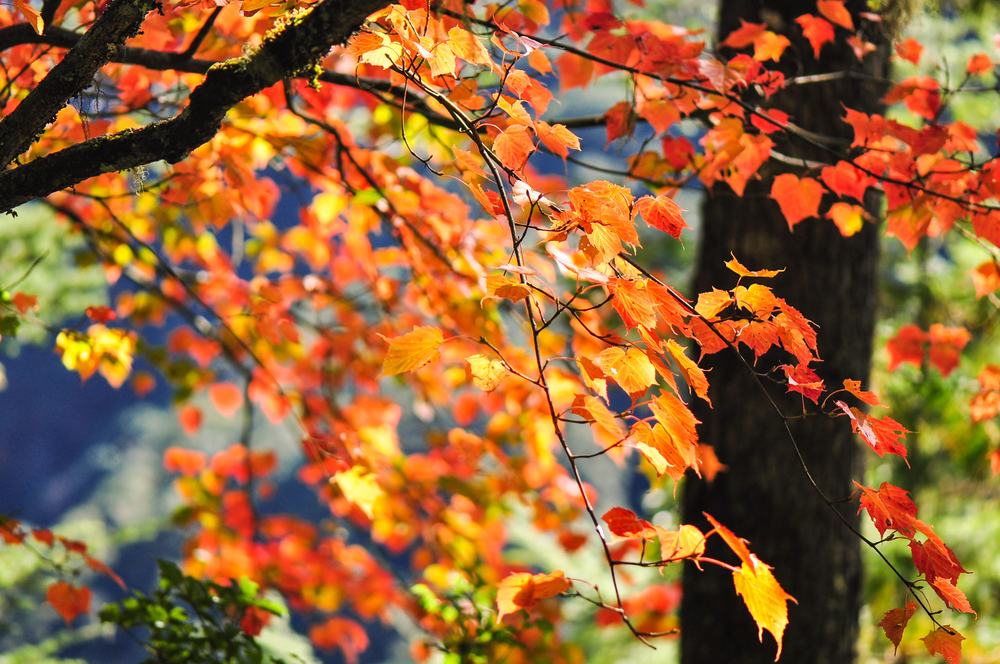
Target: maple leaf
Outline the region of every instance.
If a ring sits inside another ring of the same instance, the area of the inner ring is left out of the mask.
[[[692,360],[686,356],[684,349],[673,339],[669,339],[666,344],[666,349],[680,370],[690,390],[705,401],[711,406],[711,401],[708,396],[709,385],[703,370]]]
[[[916,602],[909,601],[904,608],[896,608],[886,612],[885,616],[877,625],[883,628],[886,636],[894,645],[894,656],[898,651],[898,647],[901,641],[903,633],[908,622],[916,610]]]
[[[895,44],[895,51],[898,56],[909,61],[915,65],[918,64],[924,47],[912,36],[902,42]]]
[[[369,519],[373,518],[375,503],[384,493],[377,481],[375,475],[362,466],[356,465],[348,470],[338,473],[331,479],[331,483],[335,483],[340,489],[347,500],[358,507],[367,515]]]
[[[38,35],[42,35],[45,27],[44,22],[39,12],[30,6],[28,0],[14,0],[14,5],[16,9]]]
[[[981,298],[997,290],[1000,286],[1000,272],[995,261],[986,261],[972,270],[971,275],[975,289],[977,298]]]
[[[613,279],[607,284],[614,297],[611,304],[621,317],[624,325],[630,328],[644,327],[651,329],[656,327],[656,317],[652,302],[647,293],[644,281],[636,281],[625,279]]]
[[[205,466],[207,458],[204,452],[175,447],[169,447],[164,453],[164,469],[168,472],[177,472],[190,477],[196,476]]]
[[[779,35],[771,31],[763,31],[754,41],[754,60],[763,62],[769,60],[773,60],[779,62],[781,56],[787,47],[791,45],[790,40],[783,35]]]
[[[498,610],[497,623],[499,624],[506,615],[510,615],[522,609],[530,611],[541,601],[568,591],[572,586],[570,580],[565,578],[562,571],[558,570],[550,574],[542,574],[514,573],[506,577],[498,583],[497,596],[497,606]]]
[[[726,267],[741,277],[771,278],[784,271],[784,269],[775,270],[765,269],[752,271],[745,267],[731,253],[732,259],[726,263]]]
[[[965,593],[955,586],[950,579],[942,577],[937,577],[930,581],[931,585],[942,600],[952,609],[966,613],[970,613],[977,615],[970,605]]]
[[[890,355],[889,363],[887,367],[889,371],[893,371],[903,362],[911,363],[919,368],[922,364],[925,352],[925,346],[930,337],[918,325],[908,324],[899,328],[895,336],[887,342],[886,348]]]
[[[413,371],[439,358],[438,349],[443,342],[443,334],[439,328],[426,326],[416,328],[411,332],[391,339],[388,352],[383,363],[382,374],[386,376],[391,376]]]
[[[697,557],[703,555],[705,548],[705,535],[695,526],[688,524],[680,525],[679,531],[667,531],[661,528],[658,533],[661,560],[665,562]]]
[[[772,183],[771,195],[779,205],[789,225],[789,230],[793,229],[794,225],[807,218],[818,216],[822,196],[825,190],[822,184],[811,178],[798,178],[795,174],[786,173],[776,177]]]
[[[752,44],[756,38],[766,30],[766,24],[750,23],[741,18],[740,20],[741,26],[729,34],[719,45],[737,49],[742,49]]]
[[[243,404],[243,393],[235,384],[229,383],[216,383],[209,387],[209,399],[218,412],[225,417],[232,417],[240,408]]]
[[[865,403],[872,406],[884,406],[873,392],[860,390],[861,382],[849,379],[845,379],[843,384],[845,390]]]
[[[647,521],[638,519],[635,513],[623,507],[613,507],[600,518],[607,524],[610,531],[616,538],[625,539],[654,539],[658,537],[660,530]]]
[[[799,393],[816,403],[824,388],[824,383],[814,371],[807,365],[800,364],[795,366],[789,365],[781,365],[779,366],[785,373],[788,384],[788,391]]]
[[[520,172],[524,167],[530,154],[536,149],[526,127],[516,124],[509,127],[498,135],[494,141],[493,152],[504,166],[516,172]]]
[[[734,302],[733,298],[729,292],[714,288],[713,291],[699,294],[695,309],[698,314],[706,319],[711,320],[727,307]]]
[[[503,362],[493,359],[481,354],[476,354],[466,358],[468,373],[471,379],[476,386],[485,392],[491,392],[498,387],[508,372]]]
[[[719,472],[724,472],[728,470],[728,466],[720,462],[716,454],[713,446],[698,443],[698,468],[700,473],[707,483],[711,485]]]
[[[961,642],[966,639],[948,624],[931,631],[927,636],[921,639],[924,643],[930,655],[941,654],[949,664],[960,664],[961,660]]]
[[[749,551],[745,542],[716,520],[711,515],[705,514],[717,534],[719,534],[730,548],[741,559],[741,567],[732,570],[736,591],[743,599],[758,628],[758,637],[762,642],[764,629],[771,633],[777,644],[776,662],[780,657],[782,648],[783,633],[788,621],[787,604],[789,600],[798,603],[795,599],[784,591],[771,572],[771,568]]]
[[[851,237],[862,229],[865,220],[868,215],[863,207],[840,202],[835,202],[825,216],[834,222],[841,233],[844,237]]]
[[[539,121],[536,125],[537,136],[545,146],[555,154],[565,159],[567,158],[570,150],[581,150],[580,139],[562,124],[549,125],[547,122]]]
[[[813,48],[815,58],[819,59],[821,50],[824,44],[833,41],[835,37],[833,25],[825,19],[808,14],[804,14],[796,18],[795,22],[801,26],[805,37],[810,43]]]
[[[65,581],[58,581],[49,585],[46,594],[46,601],[51,604],[64,620],[68,627],[78,615],[90,612],[91,590],[86,586],[76,587]]]
[[[990,72],[993,68],[994,64],[987,54],[983,53],[978,53],[970,57],[966,69],[968,74],[973,75],[981,75]]]
[[[507,299],[516,302],[527,298],[531,292],[527,286],[519,281],[503,275],[489,275],[486,280],[486,289],[487,295],[482,299],[496,298]]]
[[[886,530],[893,529],[905,537],[911,538],[916,534],[917,514],[917,508],[904,490],[884,481],[877,491],[854,481],[855,486],[862,490],[858,513],[864,508],[868,513],[880,535],[884,538]]]
[[[853,22],[850,12],[845,8],[843,0],[817,0],[817,8],[822,15],[831,22],[853,32],[855,28]]]
[[[369,640],[364,628],[356,622],[347,618],[334,616],[322,623],[311,627],[309,631],[309,637],[313,644],[322,649],[329,650],[336,648],[342,652],[348,664],[357,664],[359,654],[368,648]]]
[[[616,442],[622,438],[622,432],[613,414],[600,398],[589,395],[576,395],[571,408],[573,413],[585,419],[594,423],[596,429],[612,439]]]
[[[625,349],[618,347],[610,347],[593,358],[607,377],[612,379],[626,392],[634,398],[643,394],[655,381],[655,369],[644,351],[638,348],[632,347]]]
[[[631,136],[635,129],[636,115],[633,105],[626,101],[622,101],[617,103],[602,115],[602,119],[605,123],[607,135],[607,144],[609,145],[615,140],[624,137]]]
[[[834,403],[851,418],[854,433],[859,433],[881,458],[886,452],[899,455],[906,461],[906,448],[902,444],[906,433],[913,433],[891,418],[887,417],[880,419],[867,415],[855,408],[849,407],[843,402],[838,400]]]
[[[666,196],[645,196],[638,199],[635,204],[640,214],[649,226],[654,227],[667,233],[675,238],[679,238],[682,230],[688,227],[681,214],[684,210],[672,199]]]
[[[936,368],[946,378],[959,363],[960,359],[960,352],[971,339],[971,334],[963,327],[947,328],[939,324],[932,324],[928,335],[930,343],[928,354],[930,364]]]

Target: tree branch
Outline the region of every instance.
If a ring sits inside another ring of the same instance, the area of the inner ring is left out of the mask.
[[[208,67],[204,81],[190,94],[188,106],[175,118],[143,127],[93,139],[38,159],[0,175],[0,211],[7,211],[36,198],[43,197],[103,173],[127,170],[161,160],[176,163],[188,156],[192,150],[209,141],[218,132],[228,110],[244,99],[318,62],[333,45],[345,42],[370,14],[388,5],[390,0],[323,0],[310,11],[290,21],[286,27],[267,39],[255,52]],[[5,151],[8,143],[0,136]],[[54,70],[43,83],[56,75]]]
[[[127,39],[137,34],[147,13],[159,5],[152,0],[112,0],[105,12],[79,40],[77,44],[25,98],[12,113],[0,121],[0,167],[7,166],[19,155],[29,148],[36,138],[73,96],[90,86],[97,71],[106,64]]]

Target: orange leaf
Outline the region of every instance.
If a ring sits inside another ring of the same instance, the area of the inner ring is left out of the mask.
[[[711,402],[708,396],[708,391],[709,385],[703,370],[692,360],[686,356],[683,348],[673,339],[669,339],[666,344],[666,349],[677,364],[690,390],[691,390],[711,406]]]
[[[910,37],[904,41],[895,45],[895,50],[898,56],[909,61],[915,65],[918,64],[924,47],[914,38]]]
[[[178,412],[178,417],[183,431],[189,436],[193,436],[200,429],[203,418],[202,411],[196,405],[188,404],[181,408]]]
[[[825,216],[834,222],[838,229],[844,237],[850,237],[862,229],[867,213],[861,206],[840,202],[835,202]]]
[[[740,18],[741,27],[735,30],[728,35],[725,40],[720,43],[720,46],[727,46],[736,49],[741,49],[753,44],[755,39],[766,30],[766,24],[760,24],[750,23]]]
[[[993,69],[993,63],[989,57],[989,56],[984,53],[977,53],[970,58],[967,65],[967,72],[971,75],[979,75],[987,73]]]
[[[929,336],[915,324],[908,324],[900,327],[895,336],[887,342],[886,348],[890,356],[887,369],[893,372],[902,362],[908,362],[919,368],[922,364],[926,346]]]
[[[341,617],[332,617],[322,624],[311,627],[309,631],[310,640],[318,647],[322,649],[330,649],[337,648],[341,650],[348,664],[358,664],[358,655],[368,647],[369,640],[363,627],[355,621]]]
[[[728,466],[720,462],[716,454],[713,446],[704,444],[698,444],[698,463],[699,469],[706,482],[712,484],[715,478],[719,472],[724,472],[728,470]]]
[[[679,238],[682,230],[688,227],[681,214],[684,210],[671,198],[666,196],[643,196],[637,200],[635,205],[643,219],[649,225],[667,233],[675,238]]]
[[[656,327],[656,317],[652,302],[647,294],[644,281],[634,281],[619,278],[609,282],[608,286],[614,296],[611,304],[621,317],[625,326],[630,328],[645,327],[651,329]]]
[[[916,609],[916,603],[911,601],[906,604],[905,608],[895,608],[886,613],[883,619],[877,625],[882,627],[887,637],[894,645],[894,656],[896,653],[907,623],[914,613]]]
[[[567,591],[572,587],[571,582],[565,578],[562,571],[557,570],[551,574],[541,574],[515,573],[508,576],[499,582],[497,593],[498,623],[507,615],[515,613],[521,609],[529,611],[535,607],[539,601],[550,598]]]
[[[243,404],[243,393],[234,383],[214,383],[209,389],[209,399],[218,412],[227,418],[233,416],[240,408]]]
[[[411,332],[392,339],[383,364],[382,373],[386,376],[391,376],[413,371],[439,358],[438,348],[443,342],[443,334],[441,330],[435,327],[426,326],[416,328]]]
[[[610,531],[616,538],[625,539],[655,539],[658,535],[658,529],[648,521],[638,519],[635,513],[623,507],[614,507],[602,516],[602,520],[607,524]]]
[[[784,269],[774,270],[763,269],[752,271],[745,267],[735,258],[734,254],[731,254],[733,260],[726,262],[726,266],[741,277],[771,278],[784,271]]]
[[[493,143],[493,150],[497,157],[504,166],[514,171],[521,171],[525,165],[529,156],[535,149],[535,145],[528,132],[527,128],[521,125],[512,125],[498,135]]]
[[[623,436],[615,417],[600,398],[588,395],[576,395],[571,408],[573,413],[593,423],[596,428],[616,441],[620,440]]]
[[[602,118],[605,122],[608,145],[616,139],[629,136],[633,133],[637,116],[633,107],[628,101],[621,101],[614,105],[603,114]]]
[[[825,43],[833,41],[835,37],[833,25],[822,18],[807,14],[795,18],[795,22],[799,24],[803,30],[803,34],[813,47],[815,59],[819,59],[822,47]]]
[[[121,577],[103,562],[83,552],[84,559],[89,567],[96,572],[104,574],[108,576],[116,582],[123,590],[127,590],[127,587]]]
[[[860,388],[862,382],[849,379],[844,379],[844,388],[851,394],[867,404],[873,406],[884,406],[873,392],[869,391],[862,391]]]
[[[581,150],[580,139],[562,124],[550,125],[542,120],[537,123],[536,131],[539,138],[544,145],[555,154],[566,160],[570,149],[577,150]]]
[[[516,302],[524,299],[529,296],[531,291],[525,284],[504,275],[491,275],[486,278],[487,295],[482,299],[495,298],[507,299]]]
[[[59,581],[50,585],[47,590],[46,599],[62,617],[68,626],[78,615],[90,612],[91,593],[90,588],[83,586],[78,588],[65,581]]]
[[[771,60],[778,62],[785,49],[792,44],[790,40],[783,35],[779,35],[771,31],[765,31],[754,40],[754,52],[753,59],[760,62]]]
[[[872,520],[881,537],[885,537],[885,532],[890,529],[895,530],[904,537],[911,538],[916,534],[917,508],[905,490],[885,482],[880,485],[878,491],[855,482],[853,483],[862,491],[859,510],[865,509]]]
[[[612,379],[626,392],[634,397],[644,394],[655,380],[655,368],[643,350],[633,347],[624,350],[618,347],[610,347],[593,358],[607,377]]]
[[[942,577],[937,577],[930,581],[930,583],[941,599],[952,609],[966,613],[978,614],[972,608],[964,592],[958,588],[950,579]]]
[[[960,362],[960,352],[971,339],[971,334],[963,327],[945,327],[939,324],[932,324],[929,333],[930,345],[928,355],[930,364],[940,371],[943,376],[947,377]]]
[[[941,654],[949,664],[960,664],[961,660],[961,642],[965,640],[957,631],[949,625],[945,625],[934,630],[925,637],[921,639],[925,644],[928,651],[931,655],[937,654]]]
[[[167,472],[179,472],[184,475],[189,476],[196,476],[205,465],[206,461],[206,456],[204,452],[186,449],[178,447],[169,447],[164,454],[164,467]]]
[[[976,293],[976,298],[981,298],[988,294],[993,292],[1000,288],[1000,274],[994,261],[990,260],[983,263],[976,267],[971,273],[972,278]]]
[[[787,601],[797,602],[793,597],[784,591],[773,575],[770,567],[761,561],[754,554],[750,554],[750,563],[744,562],[741,568],[733,571],[734,584],[737,592],[743,599],[758,628],[758,637],[761,642],[764,629],[773,635],[777,644],[776,662],[781,656],[783,633],[788,621]]]
[[[774,180],[771,191],[771,195],[777,202],[791,229],[798,223],[804,219],[818,216],[822,196],[825,190],[822,184],[811,178],[799,178],[793,174],[788,173],[777,176]]]
[[[714,528],[715,533],[719,534],[730,548],[740,559],[745,566],[752,566],[751,554],[746,545],[745,540],[736,536],[731,530],[721,524],[713,517],[706,513],[705,516]]]
[[[801,394],[815,403],[818,403],[818,398],[822,393],[824,387],[824,383],[808,365],[800,364],[795,366],[789,365],[781,365],[780,368],[785,372],[788,383],[788,392],[796,392]]]
[[[843,0],[817,0],[817,8],[822,15],[831,22],[853,32],[854,26],[852,18],[849,11],[845,8]]]
[[[867,415],[855,408],[849,407],[843,402],[838,400],[834,403],[851,418],[854,432],[859,433],[881,458],[886,452],[899,455],[906,461],[907,451],[902,442],[905,438],[905,433],[912,433],[890,417],[880,419]]]
[[[39,36],[44,31],[44,23],[39,12],[30,6],[27,0],[14,0],[15,7],[25,20]]]

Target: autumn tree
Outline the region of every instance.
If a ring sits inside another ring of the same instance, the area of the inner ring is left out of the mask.
[[[182,576],[171,570],[172,585],[220,598],[235,579],[242,590],[217,620],[254,637],[271,617],[253,592],[271,588],[311,621],[311,641],[354,661],[369,643],[364,624],[407,614],[422,631],[411,650],[421,661],[438,649],[464,661],[579,661],[582,652],[559,631],[567,601],[593,606],[599,625],[623,624],[643,643],[676,636],[676,583],[631,584],[646,567],[685,575],[684,657],[712,660],[702,644],[722,640],[751,660],[781,657],[791,602],[806,607],[786,642],[793,659],[849,661],[856,628],[858,547],[909,547],[915,574],[896,568],[906,601],[878,623],[895,646],[917,609],[932,626],[925,648],[957,662],[963,638],[939,609],[974,614],[959,584],[966,570],[899,486],[865,487],[854,445],[906,459],[905,431],[867,387],[879,218],[906,247],[953,229],[997,252],[996,168],[969,125],[948,121],[945,101],[994,65],[984,53],[968,61],[966,81],[949,90],[929,76],[888,86],[882,16],[841,0],[754,7],[725,2],[718,43],[601,0],[499,4],[244,0],[240,3],[17,0],[0,11],[3,64],[0,209],[13,215],[21,205],[45,205],[88,244],[86,256],[123,288],[113,305],[88,308],[87,320],[59,331],[55,344],[67,369],[146,392],[160,379],[174,386],[181,425],[192,434],[204,421],[199,396],[223,417],[240,417],[240,440],[211,455],[177,446],[164,456],[184,503],[175,520],[190,529]],[[623,462],[630,455],[653,482],[687,494],[685,524],[669,530],[620,505],[602,510],[583,470],[599,456]],[[255,415],[296,428],[303,444],[300,477],[330,511],[327,525],[267,511],[276,459],[255,436]],[[685,187],[710,187],[695,291],[688,296],[637,250],[649,232],[676,243],[689,227],[674,194]],[[562,551],[598,551],[608,570],[600,583],[568,569],[536,569],[510,562],[508,525],[515,506]],[[603,126],[607,145],[631,146],[621,170],[602,167],[608,179],[576,182],[539,170],[540,154],[588,166],[579,132]],[[5,517],[0,532],[6,542],[113,575],[83,544]],[[950,371],[964,343],[963,331],[941,327],[900,332],[900,357],[923,356]],[[601,80],[621,91],[592,116],[555,116],[556,99]],[[43,318],[34,297],[3,276],[3,335]],[[89,609],[90,592],[73,579],[58,578],[48,598],[69,623]],[[996,371],[987,367],[976,417],[996,415]],[[719,596],[750,619],[713,633]],[[184,320],[159,347],[143,336],[170,313]],[[400,439],[404,407],[427,424],[420,440]],[[275,213],[283,188],[303,203],[294,224]],[[910,109],[912,124],[882,117],[878,99]],[[871,521],[881,539],[865,537],[856,514]]]

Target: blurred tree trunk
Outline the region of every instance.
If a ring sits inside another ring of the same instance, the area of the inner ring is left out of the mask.
[[[712,485],[689,476],[684,489],[684,522],[709,528],[702,512],[707,512],[751,543],[751,550],[774,569],[775,577],[799,603],[791,605],[781,661],[817,664],[847,664],[855,660],[861,581],[860,542],[812,488],[780,419],[747,370],[730,351],[706,358],[714,410],[698,402],[701,442],[711,445],[730,472],[720,474]],[[706,197],[695,292],[734,286],[736,276],[724,266],[731,252],[749,269],[788,268],[767,285],[818,326],[820,364],[813,367],[833,390],[846,378],[861,380],[867,388],[876,305],[878,242],[876,225],[869,223],[855,236],[844,239],[830,219],[806,219],[791,232],[776,203],[767,197],[773,176],[794,168],[773,162],[763,181],[749,183],[742,198],[722,184]],[[682,664],[772,662],[776,653],[772,638],[766,632],[760,645],[756,627],[734,589],[731,572],[708,564],[703,573],[689,565],[684,571],[681,617]],[[793,41],[781,59],[781,69],[789,76],[853,70],[884,77],[888,76],[888,48],[880,34],[864,35],[880,47],[861,63],[844,43],[844,30],[837,28],[837,44],[826,44],[818,61],[793,17],[815,9],[815,4],[788,0],[722,0],[719,17],[719,40],[741,25],[739,19],[764,24]],[[789,113],[794,123],[814,133],[841,139],[834,149],[846,153],[854,132],[841,120],[844,106],[868,113],[878,112],[884,86],[847,77],[837,80],[793,86],[772,97],[768,104]],[[862,478],[861,451],[847,421],[820,416],[788,422],[814,479],[833,501],[849,497],[853,478]],[[798,140],[784,141],[775,148],[783,154],[830,163],[830,154]],[[783,395],[784,388],[766,380],[765,384],[785,414],[801,412],[800,399]],[[734,558],[716,537],[707,554],[732,563]],[[848,520],[858,523],[854,502],[837,505]],[[847,1],[857,27],[859,12],[867,9],[863,0]],[[761,359],[761,367],[771,367],[782,352]]]

